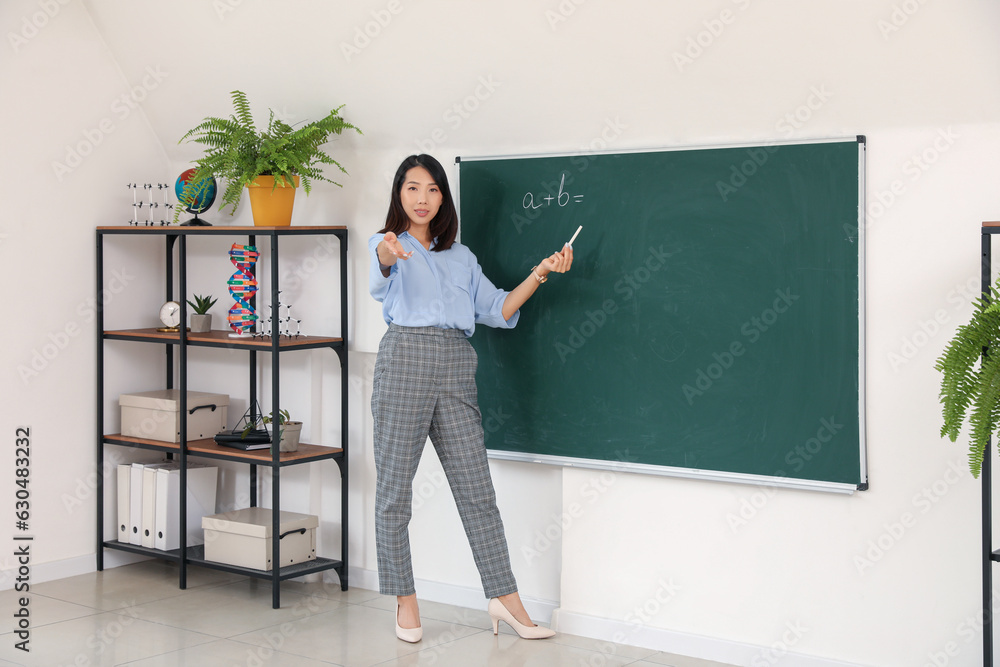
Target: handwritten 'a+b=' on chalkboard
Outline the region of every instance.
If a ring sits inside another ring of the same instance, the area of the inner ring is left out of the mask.
[[[555,197],[551,194],[539,198],[540,203],[535,204],[535,198],[532,192],[526,193],[522,200],[523,209],[532,210],[540,208],[544,206],[551,206],[554,200],[559,207],[565,206],[572,202],[575,203],[582,203],[584,194],[572,195],[565,191],[565,181],[566,175],[564,172],[561,177],[559,189]]]

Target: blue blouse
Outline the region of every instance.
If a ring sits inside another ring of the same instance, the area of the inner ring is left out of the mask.
[[[508,321],[503,319],[502,310],[508,292],[495,287],[483,273],[474,255],[467,247],[456,242],[448,249],[440,252],[431,252],[407,232],[398,234],[399,243],[414,254],[407,260],[399,259],[390,269],[388,278],[382,275],[376,248],[385,234],[377,233],[369,237],[370,262],[370,294],[382,304],[383,317],[387,323],[413,327],[431,326],[449,329],[462,329],[468,337],[473,334],[476,323],[498,328],[514,328],[519,318],[519,311],[515,312]]]

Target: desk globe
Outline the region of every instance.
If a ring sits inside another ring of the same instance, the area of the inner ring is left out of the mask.
[[[189,213],[193,213],[194,217],[180,224],[186,226],[210,226],[212,224],[199,218],[198,214],[207,211],[213,204],[217,194],[217,183],[214,177],[203,180],[203,184],[196,193],[192,205],[184,209]],[[197,170],[196,168],[190,168],[181,173],[175,183],[175,193],[178,200],[178,205],[182,206],[181,199],[185,188],[190,182]]]

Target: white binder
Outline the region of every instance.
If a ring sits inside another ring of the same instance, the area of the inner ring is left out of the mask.
[[[131,464],[118,464],[117,469],[117,541],[124,543],[129,543],[129,538],[131,525],[130,520],[130,490]]]
[[[142,515],[140,536],[141,546],[154,549],[156,508],[156,474],[158,470],[179,467],[179,462],[166,462],[164,463],[148,464],[143,467],[142,502]]]
[[[141,545],[142,499],[142,493],[143,471],[144,464],[140,463],[132,463],[130,473],[130,483],[129,488],[130,504],[129,521],[128,544]]]
[[[131,465],[129,487],[129,527],[128,544],[143,546],[142,534],[144,526],[143,521],[144,472],[144,468],[156,468],[160,466],[169,464],[171,462],[147,463],[141,463],[133,462]],[[155,507],[151,501],[149,505],[151,510]]]
[[[155,526],[154,547],[160,550],[169,551],[179,549],[180,485],[180,468],[161,468],[156,471]],[[201,520],[203,516],[210,516],[215,514],[218,468],[198,463],[189,463],[187,473],[187,532],[186,543],[188,547],[204,543],[204,533]]]

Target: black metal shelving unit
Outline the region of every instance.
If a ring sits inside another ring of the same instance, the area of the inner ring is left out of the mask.
[[[96,232],[97,358],[97,570],[103,570],[104,549],[116,549],[179,563],[179,588],[186,589],[187,565],[192,564],[272,581],[272,607],[280,608],[280,581],[332,569],[338,573],[343,591],[348,588],[348,372],[346,336],[347,324],[347,227],[341,226],[260,227],[102,226]],[[321,336],[229,338],[226,331],[214,331],[206,334],[187,332],[183,325],[178,332],[159,332],[154,328],[105,331],[102,292],[104,288],[104,241],[110,235],[165,237],[166,258],[166,300],[175,300],[181,305],[181,323],[187,323],[187,239],[203,236],[247,236],[249,245],[256,245],[257,237],[266,237],[270,243],[270,304],[279,304],[279,238],[287,236],[332,235],[339,238],[340,260],[340,337]],[[172,443],[104,433],[104,347],[107,341],[128,341],[165,346],[166,356],[166,388],[172,390],[176,355],[180,414],[187,413],[187,355],[189,347],[217,347],[248,352],[250,406],[257,405],[257,354],[270,351],[272,414],[279,413],[280,354],[301,350],[329,348],[336,352],[341,364],[341,446],[337,448],[301,443],[297,452],[279,452],[277,447],[246,452],[217,445],[212,439],[188,441],[186,419],[180,419],[180,443]],[[250,506],[257,506],[258,466],[271,468],[272,535],[279,536],[280,472],[284,467],[328,460],[336,461],[341,475],[341,559],[318,557],[314,560],[280,568],[280,540],[272,539],[272,571],[250,569],[206,560],[203,546],[186,545],[187,456],[239,462],[250,465]],[[180,465],[179,526],[180,548],[170,552],[104,539],[104,494],[103,461],[107,445],[158,451],[177,457]],[[175,247],[179,298],[174,297],[174,261]]]
[[[982,514],[981,518],[982,532],[983,640],[984,657],[983,662],[984,666],[989,667],[993,666],[992,601],[992,564],[1000,560],[1000,550],[994,550],[992,546],[991,466],[992,444],[988,440],[981,468],[982,498]],[[981,290],[984,299],[989,300],[991,296],[991,242],[994,234],[1000,234],[1000,222],[983,222],[981,234]]]

